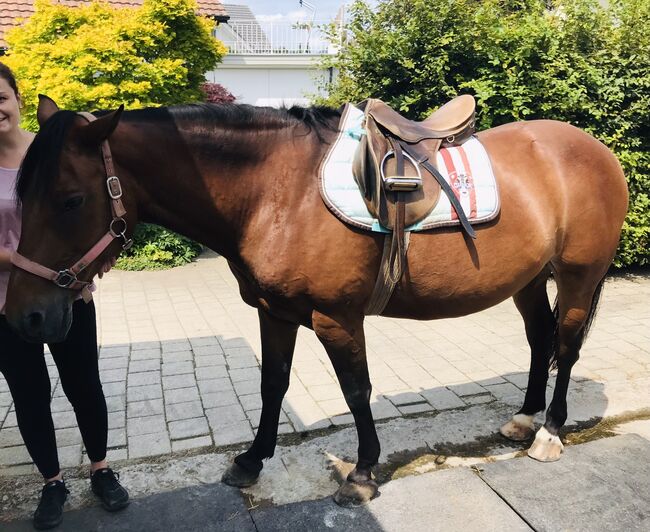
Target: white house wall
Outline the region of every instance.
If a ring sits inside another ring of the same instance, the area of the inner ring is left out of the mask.
[[[266,106],[274,106],[298,104],[307,105],[311,103],[310,97],[320,92],[320,85],[330,77],[330,72],[326,69],[318,69],[319,56],[249,55],[228,55],[217,69],[205,75],[209,81],[219,83],[227,89],[236,97],[238,102]]]

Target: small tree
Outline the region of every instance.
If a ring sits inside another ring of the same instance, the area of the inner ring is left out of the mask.
[[[99,1],[76,7],[71,7],[44,0],[35,0],[35,12],[25,24],[9,31],[6,38],[10,50],[4,59],[14,71],[19,80],[26,107],[24,116],[26,128],[36,129],[35,112],[38,92],[52,97],[63,108],[74,110],[110,109],[122,104],[130,108],[204,100],[200,87],[205,80],[204,73],[213,68],[226,52],[224,45],[212,37],[211,32],[214,22],[196,15],[197,5],[195,0],[145,0],[139,8],[118,8]]]

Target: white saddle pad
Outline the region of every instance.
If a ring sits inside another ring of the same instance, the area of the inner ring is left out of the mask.
[[[335,215],[349,224],[377,232],[389,232],[369,213],[352,173],[353,160],[361,137],[365,132],[362,127],[364,113],[352,105],[348,103],[341,119],[341,131],[322,163],[319,174],[321,194],[325,203]],[[436,166],[452,188],[471,224],[483,223],[494,219],[499,211],[500,205],[496,182],[487,152],[476,137],[472,137],[459,146],[440,149],[437,155]],[[425,219],[407,228],[408,231],[419,231],[444,226],[451,226],[459,224],[458,218],[445,193],[441,191],[440,197],[436,205]]]

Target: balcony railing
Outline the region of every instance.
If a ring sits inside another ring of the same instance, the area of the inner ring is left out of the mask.
[[[263,23],[255,21],[234,21],[220,26],[216,32],[216,36],[223,41],[228,48],[230,54],[283,55],[312,55],[333,54],[337,53],[340,42],[332,42],[322,28],[326,23],[298,23],[294,24],[274,23]]]

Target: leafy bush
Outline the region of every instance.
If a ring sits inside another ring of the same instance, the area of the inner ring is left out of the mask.
[[[118,269],[129,270],[160,269],[183,265],[192,261],[202,250],[201,245],[185,237],[172,232],[162,227],[151,224],[139,224],[136,228],[133,236],[134,244],[128,251],[122,253],[116,265]]]
[[[610,0],[608,8],[602,7],[597,0],[481,0],[380,0],[374,10],[359,0],[352,4],[346,43],[338,55],[325,64],[339,69],[339,75],[329,87],[327,102],[333,105],[377,96],[411,117],[420,119],[458,93],[473,93],[479,104],[478,126],[487,128],[516,120],[547,118],[569,122],[589,132],[615,152],[624,168],[630,191],[630,207],[615,265],[620,266],[650,264],[650,31],[650,3],[646,0]]]
[[[209,103],[229,103],[234,102],[236,98],[225,88],[221,85],[216,83],[204,83],[201,87],[202,93],[203,91],[205,97],[205,101]]]

